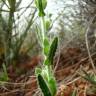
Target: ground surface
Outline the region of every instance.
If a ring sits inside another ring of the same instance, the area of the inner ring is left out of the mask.
[[[72,92],[76,91],[78,95],[79,96],[96,96],[96,95],[93,91],[92,93],[93,90],[91,90],[92,85],[88,82],[82,78],[81,78],[80,74],[82,74],[81,69],[81,67],[88,72],[93,72],[89,58],[87,54],[83,52],[82,51],[81,49],[77,48],[73,48],[69,47],[71,48],[67,48],[65,52],[61,52],[59,57],[58,53],[54,60],[54,70],[55,76],[57,81],[58,91],[56,96],[71,96]],[[8,69],[8,72],[10,79],[8,82],[3,82],[3,80],[0,84],[0,96],[41,96],[41,93],[39,89],[38,88],[35,75],[34,74],[34,69],[37,65],[37,64],[41,59],[41,57],[39,56],[35,56],[37,57],[34,57],[24,61],[24,59],[22,62],[23,64],[17,66],[17,69],[22,70],[22,75],[21,72],[18,76],[11,65]],[[95,63],[95,59],[96,55],[95,53],[91,55]]]

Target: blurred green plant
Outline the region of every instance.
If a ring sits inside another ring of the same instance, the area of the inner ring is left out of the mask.
[[[96,86],[96,74],[91,74],[87,73],[83,68],[82,70],[85,75],[86,76],[83,76],[80,74],[82,77],[93,85]]]
[[[19,26],[18,26],[20,22],[18,23],[17,23],[22,16],[30,6],[31,4],[32,6],[33,0],[31,2],[27,7],[24,7],[24,11],[24,12],[23,12],[18,16],[16,18],[16,13],[18,13],[19,15],[19,13],[23,8],[20,8],[20,6],[22,2],[22,0],[1,0],[0,5],[0,38],[1,40],[0,45],[0,60],[3,59],[3,62],[0,63],[6,62],[4,63],[8,66],[9,64],[13,64],[15,65],[18,59],[22,53],[19,51],[23,50],[21,49],[24,43],[28,33],[29,32],[31,27],[32,27],[34,20],[33,20],[35,16],[36,10],[34,9],[35,10],[30,12],[32,12],[29,18],[30,19],[25,21],[27,21],[26,27],[25,25],[24,28],[21,28],[25,30],[21,31],[23,30],[19,30]],[[28,51],[34,47],[30,45],[30,47],[29,45],[25,54],[27,54]],[[4,11],[7,15],[5,19]],[[5,10],[4,7],[4,6],[6,6]],[[3,55],[3,58],[1,58],[2,57]]]
[[[0,76],[0,81],[8,81],[9,79],[7,72],[6,65],[4,64],[1,66],[3,67],[3,71],[1,75]]]
[[[46,35],[46,28],[51,24],[49,24],[50,22],[47,23],[47,26],[46,24],[44,16],[45,16],[44,9],[45,9],[47,5],[47,1],[45,0],[35,0],[36,8],[38,9],[39,13],[40,14],[38,14],[41,20],[41,34],[38,36],[42,36],[39,38],[41,38],[42,52],[43,57],[44,55],[44,59],[42,68],[36,68],[35,70],[35,74],[36,74],[39,86],[44,96],[55,96],[56,94],[57,89],[56,86],[56,82],[53,72],[52,68],[53,62],[53,58],[55,54],[58,44],[58,39],[59,38],[55,37],[51,45],[50,44],[50,43],[47,36]]]
[[[72,96],[77,96],[77,92],[78,94],[77,89],[74,89],[71,95]]]
[[[80,70],[84,73],[84,75],[80,74],[80,76],[90,83],[92,86],[89,86],[89,89],[88,87],[86,93],[92,95],[92,94],[96,94],[96,74],[94,73],[88,73],[83,69]]]
[[[42,69],[38,68],[36,68],[35,73],[38,79],[38,82],[41,89],[44,95],[45,96],[55,96],[57,88],[56,90],[56,83],[52,68],[53,62],[53,58],[55,54],[57,47],[58,42],[58,38],[56,37],[53,41],[50,47],[50,49],[48,53],[48,57],[47,55],[46,58],[44,61],[44,67],[43,65]]]

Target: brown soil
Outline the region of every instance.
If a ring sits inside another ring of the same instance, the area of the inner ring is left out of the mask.
[[[58,54],[57,54],[54,59],[55,76],[57,81],[58,90],[56,96],[71,96],[72,93],[75,89],[77,92],[78,96],[96,96],[96,95],[94,92],[90,92],[92,91],[91,89],[92,85],[88,82],[82,78],[81,78],[80,74],[82,73],[80,69],[81,69],[81,65],[87,72],[93,72],[92,69],[90,61],[88,55],[87,55],[84,53],[78,48],[68,48],[67,47],[66,52],[61,52],[60,54],[60,59]],[[34,74],[34,69],[36,66],[40,66],[41,65],[37,65],[41,60],[42,62],[42,57],[40,56],[35,56],[35,57],[27,59],[26,61],[26,59],[22,61],[18,64],[17,63],[17,69],[11,65],[8,69],[8,74],[10,78],[11,79],[7,82],[1,82],[0,85],[0,96],[41,96],[41,93],[39,89],[38,88],[36,78]],[[92,54],[92,59],[96,62],[95,58],[96,54]],[[17,75],[16,69],[20,70],[19,75]],[[22,73],[21,71],[22,69]],[[88,91],[89,90],[91,91]]]

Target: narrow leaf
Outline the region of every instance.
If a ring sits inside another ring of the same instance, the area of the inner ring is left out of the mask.
[[[58,45],[58,38],[56,37],[53,41],[50,47],[49,54],[48,53],[48,58],[46,59],[44,64],[46,65],[50,65],[53,64],[53,59],[55,55],[56,50]]]
[[[48,87],[46,82],[40,74],[38,76],[38,82],[41,89],[44,95],[45,96],[52,96],[50,91]]]
[[[56,82],[54,78],[55,77],[51,78],[50,79],[48,82],[49,87],[52,94],[52,96],[55,96],[56,94],[57,89],[56,86]]]
[[[96,78],[95,80],[96,76],[94,75],[88,74],[85,70],[81,70],[84,72],[85,76],[81,76],[92,84],[94,85],[95,84],[96,86]]]

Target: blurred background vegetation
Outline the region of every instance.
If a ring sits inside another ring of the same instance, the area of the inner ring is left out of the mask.
[[[34,0],[27,0],[29,1],[23,0],[0,0],[0,65],[4,62],[7,66],[11,64],[16,65],[16,64],[19,60],[25,56],[29,56],[30,57],[40,54],[40,53],[42,49],[40,42],[40,38],[38,37],[40,34],[41,29],[40,28],[40,21],[38,20],[37,11],[34,5]],[[85,33],[91,18],[95,15],[96,11],[96,5],[93,3],[96,3],[94,0],[67,0],[69,1],[63,0],[48,0],[48,6],[46,9],[46,15],[47,13],[46,19],[47,35],[50,40],[56,35],[60,37],[60,47],[62,51],[66,46],[74,46],[78,47],[82,49],[84,47],[85,43]],[[93,41],[93,37],[95,38],[94,32],[90,32],[92,31],[91,28],[89,33],[93,36],[92,39]],[[91,26],[94,27],[94,24]]]

